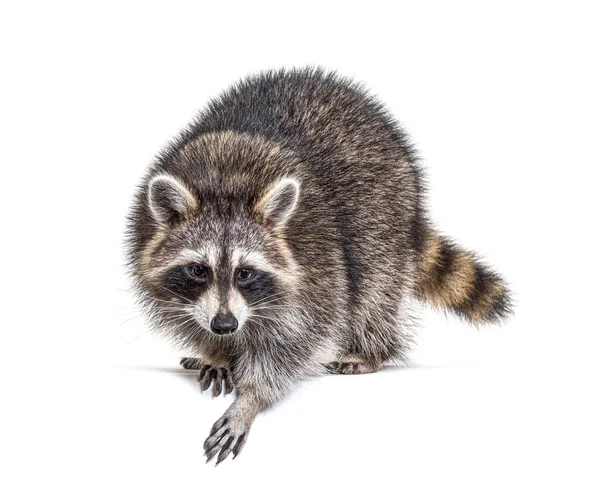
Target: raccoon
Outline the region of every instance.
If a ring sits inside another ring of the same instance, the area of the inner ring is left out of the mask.
[[[235,400],[211,430],[203,446],[208,461],[218,454],[217,463],[241,451],[257,413],[285,397],[299,382],[325,373],[352,374],[375,372],[385,364],[405,361],[411,342],[408,302],[414,297],[473,323],[498,322],[511,312],[510,294],[503,279],[476,257],[436,231],[424,209],[424,182],[418,157],[406,135],[382,104],[361,85],[320,68],[268,71],[240,81],[211,102],[158,156],[138,189],[128,221],[127,238],[130,270],[138,297],[153,326],[162,331],[190,355],[180,362],[186,368],[197,369],[201,391],[211,388],[214,396],[235,392]]]

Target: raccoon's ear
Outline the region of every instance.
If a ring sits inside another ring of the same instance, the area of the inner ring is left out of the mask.
[[[158,175],[151,179],[148,185],[148,203],[153,216],[156,221],[160,223],[166,223],[196,208],[197,204],[196,200],[189,190],[177,179],[168,175]]]
[[[270,220],[274,222],[276,226],[280,226],[284,225],[291,215],[297,204],[300,192],[300,183],[296,180],[292,178],[283,178],[272,185],[256,206],[257,210]]]

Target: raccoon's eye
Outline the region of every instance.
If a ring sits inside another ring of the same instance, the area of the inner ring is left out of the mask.
[[[207,274],[207,268],[201,265],[192,265],[188,267],[188,269],[189,273],[194,277],[198,279],[202,279],[206,278]]]
[[[239,269],[237,275],[238,279],[243,280],[248,280],[252,275],[252,271],[249,269]]]

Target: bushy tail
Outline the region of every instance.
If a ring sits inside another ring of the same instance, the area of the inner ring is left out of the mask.
[[[416,293],[419,298],[436,307],[453,312],[462,318],[475,323],[496,322],[501,320],[511,313],[511,302],[510,293],[503,279],[483,263],[473,253],[463,250],[446,238],[431,232],[426,239],[425,247],[416,284]]]

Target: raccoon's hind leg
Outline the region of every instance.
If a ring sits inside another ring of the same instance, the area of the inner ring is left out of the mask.
[[[331,374],[343,374],[347,375],[373,373],[379,371],[386,363],[394,361],[402,356],[407,340],[401,334],[406,333],[403,329],[403,320],[399,313],[401,312],[398,306],[402,300],[397,296],[389,295],[388,302],[379,304],[375,310],[368,306],[364,307],[361,313],[359,326],[348,334],[348,339],[338,348],[339,354],[335,357],[336,361],[329,362],[324,365],[327,372]],[[396,291],[401,292],[401,285],[397,285]]]
[[[374,373],[381,369],[382,365],[380,363],[357,358],[347,357],[349,358],[342,358],[338,361],[331,362],[325,365],[327,372],[331,374],[344,374],[348,375],[353,374],[359,374]]]
[[[202,391],[206,391],[212,385],[213,396],[219,396],[224,391],[225,396],[234,390],[234,386],[230,369],[226,367],[222,367],[206,364],[199,358],[182,358],[180,362],[181,366],[186,369],[200,370],[197,379]]]

